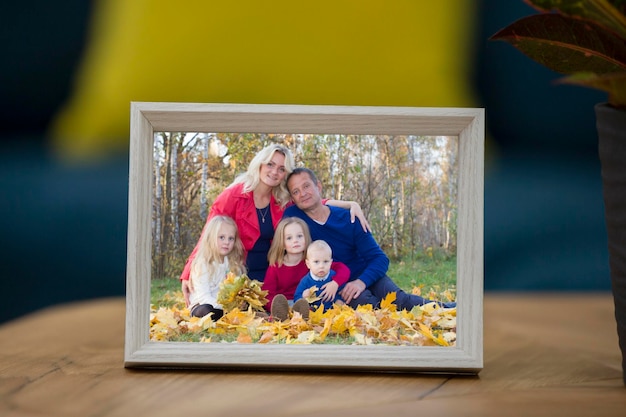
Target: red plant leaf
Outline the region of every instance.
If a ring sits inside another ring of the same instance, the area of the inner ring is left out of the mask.
[[[583,71],[601,74],[626,71],[626,44],[623,39],[603,27],[588,21],[555,14],[539,14],[522,18],[493,35],[490,39],[506,41],[537,62],[557,72],[565,74],[572,74]]]
[[[623,10],[621,11],[617,8],[624,9],[624,0],[617,1],[601,0],[525,0],[525,2],[540,11],[545,12],[555,11],[564,15],[593,21],[615,32],[623,38],[626,38],[626,18]]]

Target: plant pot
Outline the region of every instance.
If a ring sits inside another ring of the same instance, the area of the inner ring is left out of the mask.
[[[622,366],[624,383],[626,386],[626,110],[618,110],[606,104],[602,103],[595,106],[599,144],[599,156],[601,165],[606,227],[607,227],[609,260],[612,290],[614,299],[618,338],[622,357]]]

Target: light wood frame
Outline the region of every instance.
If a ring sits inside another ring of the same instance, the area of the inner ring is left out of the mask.
[[[483,368],[483,237],[484,149],[484,108],[436,108],[221,104],[132,102],[131,106],[130,137],[128,245],[127,257],[125,367],[182,367],[270,369],[461,373],[476,374]],[[149,338],[151,267],[151,210],[154,131],[215,132],[366,134],[440,136],[459,136],[457,287],[457,339],[455,347],[439,347],[315,345],[271,345],[227,343],[151,342]]]

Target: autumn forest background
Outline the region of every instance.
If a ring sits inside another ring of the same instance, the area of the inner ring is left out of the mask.
[[[298,166],[305,166],[314,170],[323,183],[323,197],[358,201],[372,227],[372,234],[392,261],[389,274],[404,289],[417,285],[426,286],[440,283],[448,288],[456,283],[456,234],[458,159],[458,141],[456,137],[428,136],[319,135],[291,134],[156,132],[154,138],[153,218],[152,282],[168,280],[167,288],[179,276],[187,257],[197,242],[211,205],[216,196],[233,181],[236,175],[244,171],[258,150],[271,143],[280,143],[292,150]]]

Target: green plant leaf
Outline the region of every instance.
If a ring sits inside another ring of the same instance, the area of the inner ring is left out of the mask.
[[[597,75],[592,73],[578,73],[571,76],[559,79],[558,83],[577,85],[602,90],[609,93],[609,102],[614,104],[617,107],[626,107],[626,73],[613,73],[601,75]]]
[[[606,0],[526,0],[526,2],[538,10],[544,12],[556,11],[567,16],[590,20],[609,29],[614,31],[623,38],[626,39],[626,18],[623,13],[618,8],[624,9],[625,0],[614,0],[610,1]]]
[[[577,72],[590,72],[599,74],[626,71],[626,44],[624,40],[611,31],[591,22],[556,14],[540,14],[530,16],[520,19],[492,36],[491,40],[502,40],[508,42],[535,61],[557,72],[565,74],[573,74]]]

